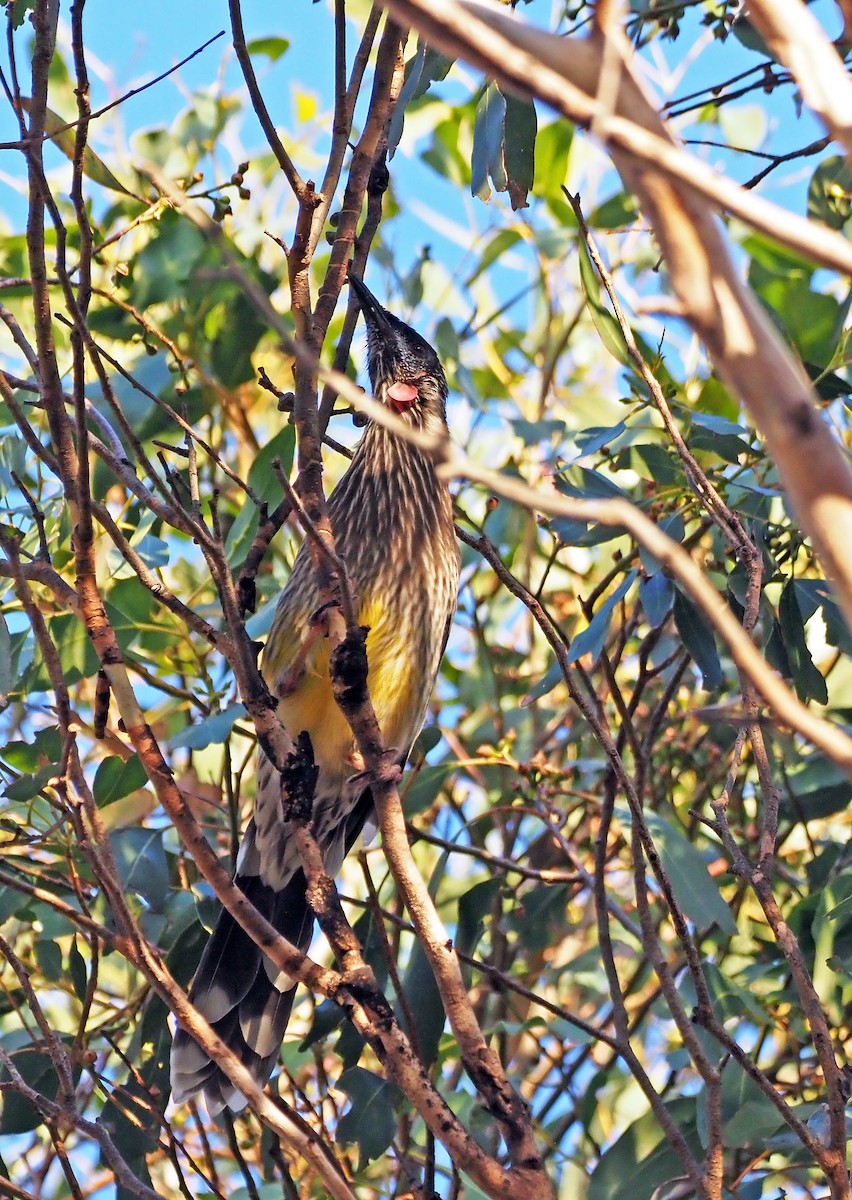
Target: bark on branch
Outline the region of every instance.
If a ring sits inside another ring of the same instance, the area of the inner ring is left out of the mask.
[[[703,341],[721,377],[747,408],[764,438],[798,516],[837,591],[838,600],[852,628],[852,564],[847,550],[852,540],[852,467],[818,411],[815,394],[803,370],[779,337],[752,292],[740,281],[713,207],[734,210],[728,185],[713,173],[714,187],[709,185],[703,165],[679,148],[631,66],[631,50],[620,32],[609,28],[606,37],[597,29],[589,38],[562,38],[541,31],[481,0],[382,0],[396,18],[416,26],[427,40],[445,53],[466,58],[506,86],[544,99],[573,121],[589,127],[606,143],[622,176],[639,199],[659,241],[684,316]],[[789,235],[801,220],[777,209],[773,230],[763,225],[753,204],[744,207],[737,201],[738,215],[809,254],[813,250]],[[604,67],[615,80],[612,113],[600,103],[599,84]],[[820,240],[827,231],[807,221],[813,239]]]

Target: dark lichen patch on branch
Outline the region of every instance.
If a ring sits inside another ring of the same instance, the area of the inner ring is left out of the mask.
[[[298,736],[295,749],[288,755],[280,774],[281,788],[285,819],[308,822],[311,818],[314,798],[319,769],[315,762],[313,748],[310,736],[307,731],[302,731]]]

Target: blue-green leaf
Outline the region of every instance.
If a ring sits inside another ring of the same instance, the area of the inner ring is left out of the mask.
[[[195,750],[201,750],[212,744],[221,744],[226,740],[237,720],[246,714],[242,703],[234,702],[221,711],[212,714],[198,723],[187,728],[171,738],[169,744],[171,748],[187,748]]]
[[[551,692],[563,678],[563,673],[559,662],[552,664],[544,676],[527,694],[521,701],[521,707],[525,708],[535,701]]]
[[[673,540],[679,543],[683,541],[685,530],[683,519],[679,514],[675,513],[661,521],[659,525],[660,530]],[[646,573],[649,577],[657,574],[661,569],[662,564],[643,546],[639,546],[639,558]]]
[[[783,588],[779,603],[778,620],[795,688],[801,699],[811,699],[826,705],[828,698],[827,688],[825,679],[814,663],[807,645],[804,626],[805,620],[798,600],[794,581],[790,580]]]
[[[100,763],[96,772],[93,787],[93,796],[98,807],[103,807],[123,798],[135,790],[144,786],[149,780],[138,755],[134,754],[126,761],[117,756],[109,756]]]
[[[704,686],[708,690],[714,690],[720,686],[723,678],[721,664],[716,646],[713,628],[695,604],[676,587],[674,599],[674,618],[685,647],[702,673]]]
[[[685,916],[700,930],[706,930],[714,923],[725,933],[736,934],[736,926],[728,906],[722,897],[715,881],[709,873],[703,856],[691,843],[679,828],[665,820],[658,812],[645,811],[644,819],[676,898]],[[623,823],[632,824],[632,815],[626,806],[617,806],[617,815]]]
[[[672,608],[675,590],[672,581],[661,571],[640,581],[639,595],[647,620],[652,628],[657,628],[666,619]]]
[[[617,589],[600,607],[594,615],[588,627],[572,639],[568,653],[568,662],[572,663],[587,654],[592,655],[592,661],[596,663],[604,646],[610,623],[615,609],[637,578],[638,571],[634,568]]]
[[[505,97],[506,107],[504,121],[503,159],[508,191],[513,212],[528,206],[527,196],[533,185],[535,147],[537,128],[536,110],[532,102],[506,92]]]
[[[393,1139],[396,1129],[395,1111],[400,1099],[399,1091],[393,1084],[368,1070],[355,1066],[344,1072],[336,1085],[349,1096],[352,1105],[339,1122],[337,1129],[338,1139],[345,1144],[358,1144],[360,1153],[359,1170],[386,1151]]]
[[[473,138],[471,192],[481,200],[488,201],[491,195],[489,176],[493,181],[498,191],[505,190],[507,183],[502,157],[503,141],[503,125],[506,108],[505,100],[496,85],[492,82],[485,89],[476,109]]]
[[[118,830],[110,834],[109,839],[120,881],[124,890],[136,892],[142,896],[154,912],[160,912],[171,885],[163,844],[163,830],[136,827]]]

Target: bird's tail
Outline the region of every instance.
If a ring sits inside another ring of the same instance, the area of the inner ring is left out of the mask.
[[[272,964],[230,914],[223,909],[202,957],[188,997],[252,1074],[259,1087],[263,1088],[272,1073],[293,1003],[295,984]],[[179,1104],[202,1092],[210,1115],[216,1115],[226,1106],[238,1112],[246,1101],[217,1064],[208,1056],[182,1028],[176,1032],[171,1055],[172,1103]],[[304,873],[298,869],[280,891],[266,885],[255,875],[236,876],[235,882],[254,906],[287,939],[305,953],[311,941],[314,920],[306,900]]]

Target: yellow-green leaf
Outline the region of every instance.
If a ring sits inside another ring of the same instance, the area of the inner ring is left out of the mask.
[[[142,199],[123,185],[102,160],[90,147],[86,146],[83,151],[82,166],[83,173],[95,182],[111,190],[119,192],[144,203]],[[76,138],[76,123],[71,125],[48,107],[45,112],[44,131],[64,154],[73,162],[75,154]],[[29,98],[22,98],[21,105],[29,113],[31,106]]]

